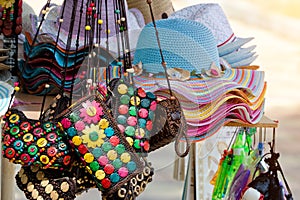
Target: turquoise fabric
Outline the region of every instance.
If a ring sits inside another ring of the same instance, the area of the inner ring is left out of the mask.
[[[178,19],[169,19],[157,20],[156,23],[163,54],[168,68],[178,67],[189,71],[196,70],[197,73],[201,73],[202,69],[209,69],[213,61],[219,67],[219,57],[216,43],[212,33],[207,27],[200,23],[189,20],[176,18]],[[141,62],[143,63],[143,70],[150,73],[155,73],[164,72],[163,68],[161,65],[161,59],[153,23],[148,23],[143,29],[139,37],[134,57],[133,64]]]

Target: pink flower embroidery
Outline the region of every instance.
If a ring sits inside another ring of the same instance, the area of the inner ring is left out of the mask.
[[[82,103],[83,108],[80,109],[80,117],[83,118],[83,121],[89,124],[92,122],[94,123],[98,123],[100,119],[100,118],[103,114],[103,110],[99,103],[98,104],[95,100],[91,101],[93,102],[87,101],[84,103]]]

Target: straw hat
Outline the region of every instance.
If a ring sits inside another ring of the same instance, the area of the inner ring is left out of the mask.
[[[73,0],[65,0],[65,9],[63,14],[62,6],[55,6],[55,5],[51,7],[42,26],[42,33],[53,35],[53,39],[55,40],[58,33],[59,24],[60,24],[59,20],[63,15],[63,21],[61,25],[61,29],[59,34],[61,40],[65,43],[67,43],[68,36],[70,28],[72,12],[73,8]],[[87,10],[86,4],[87,0],[78,0],[77,4],[76,13],[77,13],[75,17],[72,35],[72,43],[74,43],[79,32],[81,46],[83,44],[86,30],[85,31],[86,21],[86,15],[84,11],[81,17],[80,13],[82,2],[83,4],[83,11]],[[127,14],[128,30],[141,29],[145,24],[142,15],[140,11],[136,9],[128,10],[127,4],[125,2],[126,16]],[[115,19],[114,6],[113,1],[107,1],[108,29],[110,30],[109,37],[116,35],[115,23]],[[102,38],[106,38],[107,31],[106,30],[106,20],[105,5],[106,4],[102,3],[101,8],[102,12],[99,18],[103,20],[101,35]],[[74,46],[74,44],[71,45]]]
[[[153,12],[155,19],[155,20],[162,19],[162,14],[166,13],[169,17],[174,11],[174,9],[171,0],[152,0],[152,4]],[[150,13],[149,6],[146,1],[147,0],[127,0],[128,6],[130,8],[135,8],[139,9],[142,13],[144,17],[146,24],[152,21]]]
[[[201,23],[209,28],[213,35],[216,40],[217,45],[220,46],[233,40],[235,36],[233,32],[225,14],[220,5],[212,3],[207,3],[209,4],[199,4],[187,7],[177,11],[172,14],[169,18],[182,18],[192,20]]]
[[[23,7],[22,18],[22,27],[23,25],[22,33],[25,34],[25,32],[33,32],[34,28],[37,24],[36,22],[37,18],[37,16],[33,13],[35,13],[33,9],[30,5],[25,2],[23,2],[22,9]]]
[[[156,25],[159,33],[159,37],[164,57],[168,68],[181,68],[190,72],[194,71],[199,74],[204,70],[208,70],[214,62],[219,68],[219,59],[217,47],[215,40],[210,30],[202,24],[194,21],[179,18],[177,19],[165,19],[156,21]],[[148,23],[143,29],[139,37],[137,44],[133,62],[135,64],[142,62],[144,71],[150,73],[163,73],[164,71],[161,65],[161,58],[158,46],[154,26],[153,28],[153,23]]]
[[[220,5],[212,3],[205,4],[199,4],[184,8],[173,13],[169,18],[182,18],[191,20],[199,22],[207,26],[212,33],[215,39],[218,46],[219,56],[228,64],[232,67],[246,66],[251,64],[257,57],[253,51],[256,46],[251,46],[247,48],[242,48],[242,46],[251,41],[254,38],[240,38],[236,37],[233,31],[225,14]]]
[[[14,88],[12,86],[7,83],[6,83],[2,81],[0,81],[0,97],[1,101],[0,108],[0,117],[4,115],[5,115],[6,112],[10,105],[9,105],[11,97],[12,92],[13,94]]]

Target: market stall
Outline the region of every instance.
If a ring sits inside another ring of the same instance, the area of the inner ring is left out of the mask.
[[[272,198],[270,191],[275,184],[277,192],[288,199],[292,199],[291,192],[286,182],[280,186],[276,171],[281,171],[275,149],[275,133],[270,148],[271,158],[265,160],[270,169],[260,169],[260,175],[253,171],[260,166],[264,157],[263,141],[261,137],[263,128],[276,128],[278,123],[264,117],[265,97],[267,86],[264,78],[266,73],[251,63],[256,59],[255,46],[246,46],[253,38],[240,38],[234,34],[224,13],[218,4],[200,4],[174,12],[171,1],[151,1],[139,2],[118,0],[108,1],[80,0],[64,0],[61,5],[52,4],[48,0],[38,16],[30,15],[28,20],[32,27],[22,35],[24,57],[18,61],[18,36],[22,30],[22,1],[14,1],[10,4],[2,2],[2,27],[3,39],[3,61],[13,60],[3,66],[17,77],[19,81],[9,80],[9,84],[2,82],[1,114],[3,122],[2,133],[2,149],[3,157],[13,163],[22,166],[15,177],[17,185],[28,199],[73,199],[92,188],[97,188],[101,194],[102,199],[136,199],[145,191],[155,175],[155,170],[147,156],[152,152],[174,142],[174,150],[178,157],[188,157],[184,159],[176,159],[177,166],[174,172],[177,179],[185,179],[182,199],[240,199],[244,195],[264,195],[266,200]],[[30,118],[19,106],[26,104],[39,104],[40,110],[35,118]],[[264,192],[259,187],[261,183],[254,178],[276,173],[276,177]],[[201,155],[202,145],[214,137],[224,137],[210,147],[210,157]],[[28,102],[18,101],[18,96],[21,92],[40,96],[39,102]],[[235,183],[241,173],[243,175],[242,184]],[[253,142],[257,131],[260,137],[258,142]],[[148,13],[138,10],[147,7]],[[225,126],[235,127],[226,131]],[[160,2],[167,7],[157,6]],[[207,175],[205,169],[211,169]],[[250,194],[250,188],[256,192]],[[54,99],[49,102],[49,95]],[[287,192],[283,193],[285,187]]]

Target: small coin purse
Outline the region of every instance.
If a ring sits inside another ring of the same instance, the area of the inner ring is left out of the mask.
[[[60,123],[56,122],[42,122],[38,120],[28,119],[21,110],[14,109],[10,109],[4,117],[4,124],[2,134],[2,152],[3,156],[12,162],[24,166],[36,165],[43,169],[53,168],[62,169],[70,168],[74,155],[68,144],[65,134],[61,129]]]

